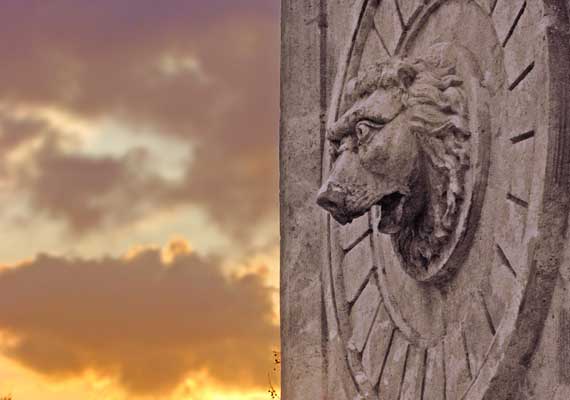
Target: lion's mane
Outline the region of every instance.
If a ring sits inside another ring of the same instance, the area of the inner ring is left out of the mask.
[[[410,133],[416,136],[426,161],[429,198],[429,205],[412,226],[406,227],[394,237],[395,242],[406,262],[419,267],[426,268],[428,264],[441,254],[442,250],[449,241],[458,219],[460,205],[463,201],[465,184],[465,172],[470,166],[469,156],[471,135],[468,129],[468,118],[467,101],[464,91],[462,79],[457,75],[454,67],[436,52],[434,56],[421,60],[393,58],[388,61],[375,64],[365,69],[353,83],[348,95],[351,102],[369,95],[379,88],[399,88]]]

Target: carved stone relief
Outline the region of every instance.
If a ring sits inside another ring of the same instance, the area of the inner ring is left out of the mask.
[[[566,23],[547,19],[547,2],[515,0],[481,1],[455,0],[426,1],[362,0],[354,3],[354,27],[339,65],[327,123],[324,166],[329,172],[317,195],[317,203],[328,212],[328,255],[323,274],[329,338],[329,382],[339,376],[344,394],[335,391],[330,399],[490,400],[513,399],[531,359],[544,324],[560,262],[556,249],[564,246],[565,221],[568,211],[568,149],[559,113],[567,96],[552,84],[568,69],[555,68],[552,60],[568,66],[568,53],[558,40],[559,31],[544,27]]]
[[[394,249],[408,273],[419,280],[429,280],[439,276],[465,229],[474,191],[474,183],[480,181],[481,172],[471,168],[472,156],[476,162],[476,152],[471,148],[479,141],[474,139],[469,124],[468,92],[475,90],[458,75],[457,57],[462,53],[471,58],[464,49],[455,49],[452,44],[442,43],[428,50],[424,58],[410,59],[395,57],[368,66],[349,82],[344,95],[348,110],[333,123],[327,135],[334,163],[330,176],[319,192],[317,202],[341,224],[350,223],[377,205],[382,210],[378,223],[379,232],[392,235]],[[469,80],[477,79],[478,69],[472,64]]]

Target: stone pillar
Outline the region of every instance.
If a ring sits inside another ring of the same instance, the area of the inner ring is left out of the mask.
[[[570,400],[570,238],[568,230],[570,202],[570,42],[567,0],[283,0],[281,171],[282,277],[282,399],[491,400]]]
[[[322,234],[324,217],[315,202],[315,188],[320,186],[322,173],[321,158],[324,138],[322,121],[324,89],[321,79],[326,76],[321,71],[321,35],[327,33],[321,25],[322,6],[320,0],[283,0],[282,5],[282,92],[280,150],[281,256],[281,326],[282,348],[282,399],[324,399],[323,389],[326,361],[323,337],[326,328],[323,313],[321,262],[325,240]]]

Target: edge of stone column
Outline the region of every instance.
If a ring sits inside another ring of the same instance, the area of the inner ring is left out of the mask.
[[[324,0],[282,0],[281,27],[281,109],[280,132],[280,179],[281,287],[280,291],[281,319],[281,349],[282,353],[281,376],[281,399],[288,400],[325,399],[326,355],[326,326],[323,303],[321,274],[326,238],[322,236],[324,219],[323,214],[315,202],[316,191],[321,184],[324,131],[323,116],[326,98],[324,94],[322,66],[323,43],[326,39],[326,24],[322,24]]]

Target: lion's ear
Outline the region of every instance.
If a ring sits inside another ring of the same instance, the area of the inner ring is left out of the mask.
[[[417,75],[417,71],[410,65],[405,63],[401,63],[398,67],[398,71],[397,72],[399,80],[407,90],[415,81]]]

